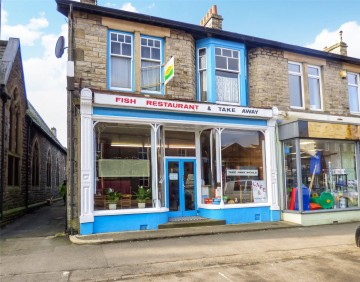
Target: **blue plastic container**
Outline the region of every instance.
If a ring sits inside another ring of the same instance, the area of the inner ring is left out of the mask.
[[[310,210],[310,192],[309,188],[304,185],[302,185],[303,201],[303,211]],[[295,205],[295,210],[299,210],[298,197],[298,193],[296,190]],[[297,189],[296,187],[295,189]]]

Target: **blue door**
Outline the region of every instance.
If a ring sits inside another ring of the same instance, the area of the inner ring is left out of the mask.
[[[196,161],[192,159],[166,159],[166,179],[168,195],[167,201],[167,205],[169,209],[169,217],[196,216]]]

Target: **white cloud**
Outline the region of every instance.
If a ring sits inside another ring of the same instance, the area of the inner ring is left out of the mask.
[[[41,31],[42,29],[47,27],[49,24],[43,13],[38,16],[40,17],[35,18],[31,18],[28,23],[24,25],[20,24],[12,26],[7,24],[8,18],[8,14],[6,10],[2,9],[1,30],[1,37],[6,40],[11,37],[21,38],[21,44],[27,46],[33,46],[35,41],[39,39],[43,33]]]
[[[148,9],[151,9],[155,7],[155,3],[154,2],[152,3],[148,6]]]
[[[1,26],[2,26],[7,23],[8,15],[7,11],[2,8],[1,9]],[[1,0],[0,1],[1,3]]]
[[[313,42],[305,46],[314,49],[323,50],[324,47],[328,47],[334,44],[340,40],[339,33],[340,30],[343,31],[343,41],[348,45],[347,54],[348,56],[353,57],[360,58],[360,25],[355,21],[350,21],[352,22],[347,22],[341,25],[337,30],[331,31],[327,29],[322,30],[316,37]]]
[[[58,36],[62,35],[67,39],[67,24],[61,25],[61,34],[46,34],[41,37],[41,44],[45,50],[40,57],[33,57],[23,62],[27,92],[27,97],[39,113],[50,128],[53,127],[57,128],[57,136],[60,142],[65,146],[67,145],[67,110],[66,71],[66,65],[67,57],[65,54],[61,59],[57,59],[54,54],[54,49]]]
[[[131,12],[138,12],[136,8],[129,2],[125,3],[124,3],[121,8],[121,10],[123,10]]]

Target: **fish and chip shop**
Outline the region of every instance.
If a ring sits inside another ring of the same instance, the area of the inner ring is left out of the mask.
[[[139,230],[158,229],[160,225],[176,220],[201,218],[223,220],[228,224],[280,221],[280,213],[277,180],[275,146],[275,127],[278,114],[277,108],[264,109],[160,99],[143,96],[118,95],[94,92],[85,87],[81,92],[81,199],[80,234],[87,234]]]

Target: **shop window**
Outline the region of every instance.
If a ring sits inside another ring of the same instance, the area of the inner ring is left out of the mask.
[[[195,157],[195,136],[194,132],[174,131],[165,130],[165,155],[167,156],[190,157]]]
[[[201,151],[201,178],[202,186],[201,190],[202,194],[202,203],[207,204],[212,203],[212,199],[216,197],[217,188],[221,185],[218,185],[221,179],[217,180],[217,165],[216,156],[217,152],[216,147],[216,141],[217,131],[214,129],[203,130],[200,137]]]
[[[243,106],[247,106],[247,86],[245,45],[212,38],[210,39],[205,39],[197,41],[197,65],[198,99],[203,102],[222,103],[234,104]]]
[[[125,209],[138,208],[138,203],[140,199],[139,192],[145,192],[145,208],[153,207],[152,194],[153,190],[151,186],[152,182],[151,171],[151,138],[152,130],[150,126],[146,126],[125,124],[114,124],[98,123],[95,128],[96,136],[96,165],[95,169],[96,181],[96,189],[94,197],[94,210],[112,209],[113,207],[117,209]]]
[[[39,160],[39,149],[38,144],[36,141],[33,147],[32,154],[32,186],[39,186],[39,170],[40,172],[39,165],[40,167]]]
[[[296,190],[298,186],[297,175],[300,175],[303,198],[303,211],[320,210],[342,209],[358,207],[358,181],[356,173],[356,164],[355,143],[348,141],[336,141],[309,139],[300,139],[298,143],[294,140],[284,142],[284,146],[286,185],[286,196],[287,208],[290,210],[299,210]],[[302,167],[296,167],[293,162],[295,158]],[[300,151],[300,160],[297,160],[296,151]]]
[[[350,112],[355,113],[360,113],[360,97],[359,78],[359,74],[352,73],[348,73],[348,86],[349,100],[349,104]]]
[[[322,99],[321,82],[321,78],[320,67],[315,66],[311,66],[309,65],[307,71],[308,69],[308,88],[310,99],[310,109],[313,110],[322,110]]]
[[[52,180],[51,170],[52,166],[51,161],[51,154],[49,150],[47,157],[46,174],[46,185],[47,187],[51,187],[51,178]]]
[[[246,203],[267,203],[267,195],[265,179],[265,173],[264,136],[262,132],[254,131],[233,130],[225,129],[221,135],[221,158],[222,170],[223,198],[225,204]]]
[[[296,151],[296,145],[295,140],[288,140],[283,143],[283,151],[285,171],[285,187],[286,191],[285,192],[286,196],[285,209],[289,209],[290,205],[291,197],[293,189],[297,187],[297,172]]]
[[[290,106],[296,108],[304,108],[304,104],[303,89],[302,65],[298,63],[293,62],[289,62],[288,65],[289,86],[290,96]]]
[[[220,204],[221,200],[227,205],[253,203],[267,203],[267,194],[265,178],[265,165],[264,136],[262,132],[230,129],[225,129],[221,132],[213,129],[202,132],[200,140],[201,146],[202,203],[207,204]]]

